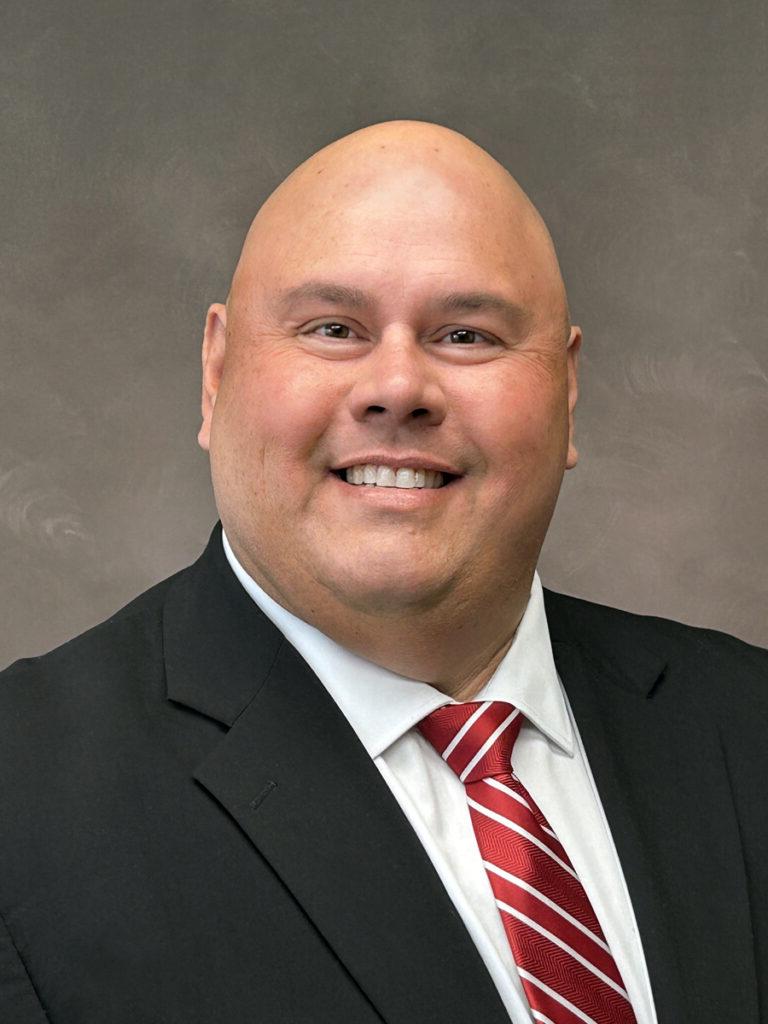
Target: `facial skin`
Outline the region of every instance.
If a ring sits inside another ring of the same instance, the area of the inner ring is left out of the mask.
[[[210,456],[216,504],[236,556],[257,582],[281,604],[358,654],[404,675],[431,683],[459,699],[469,699],[486,682],[508,647],[527,602],[533,573],[565,470],[577,462],[572,441],[579,329],[569,327],[565,294],[551,241],[538,214],[507,172],[475,144],[448,129],[418,122],[390,122],[361,130],[320,151],[288,177],[260,210],[247,237],[226,305],[215,304],[208,310],[203,347],[203,421],[198,440]],[[354,486],[333,471],[359,463],[441,468],[456,477],[439,489]]]

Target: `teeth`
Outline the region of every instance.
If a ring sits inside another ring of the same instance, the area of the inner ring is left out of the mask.
[[[345,471],[347,483],[355,485],[373,485],[381,487],[391,487],[407,489],[414,488],[438,488],[443,485],[444,477],[442,472],[415,468],[402,468],[395,470],[391,467],[371,464],[350,466]]]
[[[384,466],[379,466],[377,469],[376,486],[383,487],[395,487],[397,484],[395,470],[390,467]]]

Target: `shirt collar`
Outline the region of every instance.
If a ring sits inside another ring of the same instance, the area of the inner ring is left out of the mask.
[[[242,567],[231,548],[226,533],[222,531],[224,551],[231,568],[248,594],[308,663],[338,705],[372,758],[377,757],[429,713],[452,700],[429,684],[398,675],[345,649],[319,630],[289,612],[268,595]],[[474,700],[504,700],[517,706],[529,721],[569,755],[573,754],[574,738],[562,688],[555,667],[547,624],[541,582],[535,572],[528,603],[511,645],[495,673]]]

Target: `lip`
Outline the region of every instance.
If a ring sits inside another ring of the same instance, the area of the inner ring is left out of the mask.
[[[462,472],[454,466],[431,456],[420,453],[416,453],[394,456],[381,453],[368,453],[347,459],[342,462],[330,467],[331,472],[338,473],[353,466],[370,464],[390,467],[395,470],[405,468],[430,470],[456,477],[463,476]]]

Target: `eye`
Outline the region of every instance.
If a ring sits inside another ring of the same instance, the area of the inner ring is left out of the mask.
[[[312,328],[312,333],[317,333],[326,338],[346,340],[355,335],[351,328],[345,324],[332,321],[318,324]]]
[[[443,335],[440,340],[446,339],[450,345],[460,346],[474,346],[480,343],[490,343],[490,339],[485,335],[475,330],[463,328],[456,328]]]

